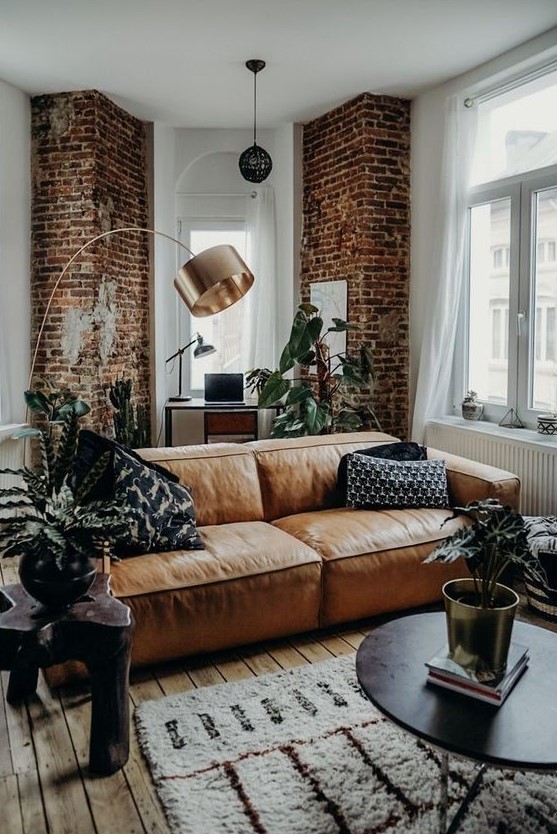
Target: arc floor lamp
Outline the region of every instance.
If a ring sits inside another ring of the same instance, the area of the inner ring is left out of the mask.
[[[254,276],[234,247],[227,245],[220,245],[209,248],[196,255],[181,241],[163,232],[153,229],[133,226],[112,229],[94,236],[78,249],[63,268],[54,285],[50,294],[40,323],[30,368],[28,387],[31,387],[39,348],[52,303],[59,286],[70,267],[84,251],[97,242],[112,235],[121,234],[142,233],[166,238],[186,250],[192,256],[179,270],[174,279],[174,287],[194,317],[204,317],[213,315],[229,307],[243,297],[253,284]],[[211,352],[206,345],[204,353]],[[182,356],[179,350],[176,355]]]

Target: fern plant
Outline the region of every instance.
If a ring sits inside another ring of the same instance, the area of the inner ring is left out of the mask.
[[[91,557],[104,541],[113,542],[126,536],[132,516],[131,511],[117,500],[88,501],[87,496],[105,471],[110,458],[109,453],[104,454],[78,486],[73,484],[71,473],[76,456],[79,431],[79,414],[71,408],[64,417],[59,441],[55,444],[48,432],[39,432],[41,460],[37,470],[26,467],[17,470],[7,469],[0,470],[1,474],[13,476],[14,484],[0,489],[0,550],[3,556],[22,556],[28,554],[52,569],[63,570],[70,562]]]

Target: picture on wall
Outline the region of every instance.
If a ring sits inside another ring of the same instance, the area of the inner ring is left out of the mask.
[[[319,309],[324,323],[323,332],[329,327],[334,325],[333,319],[338,318],[345,321],[347,317],[347,280],[338,280],[337,281],[315,282],[310,284],[310,302]],[[340,353],[344,354],[346,350],[346,332],[333,332],[327,334],[326,339],[329,346],[331,356]]]

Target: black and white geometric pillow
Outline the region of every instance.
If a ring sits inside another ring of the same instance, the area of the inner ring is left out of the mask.
[[[372,509],[403,508],[449,508],[449,501],[445,462],[441,460],[403,461],[382,460],[354,453],[348,461],[348,475],[347,506]]]
[[[128,543],[117,545],[115,549],[118,556],[127,556],[145,553],[181,549],[203,549],[203,544],[196,528],[195,511],[191,494],[187,487],[170,480],[118,448],[114,453],[114,466],[115,494],[134,510],[134,520],[131,524]]]

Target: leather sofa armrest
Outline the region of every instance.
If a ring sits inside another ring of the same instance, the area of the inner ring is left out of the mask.
[[[512,473],[492,466],[434,449],[428,448],[428,459],[444,459],[446,464],[449,493],[452,505],[463,506],[471,501],[492,498],[498,499],[501,503],[518,509],[520,494],[520,479]]]

